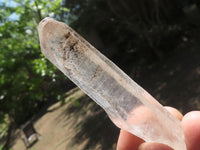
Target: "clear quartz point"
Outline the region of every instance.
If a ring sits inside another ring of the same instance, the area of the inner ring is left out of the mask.
[[[186,150],[186,148],[183,131],[179,120],[174,117],[148,93],[136,83],[127,75],[113,63],[90,44],[66,24],[55,20],[51,18],[45,18],[40,23],[38,28],[41,48],[43,54],[58,68],[70,79],[107,112],[112,121],[119,127],[143,139],[147,142],[156,142],[168,145],[176,150]]]

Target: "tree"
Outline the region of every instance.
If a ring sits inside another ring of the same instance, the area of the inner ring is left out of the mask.
[[[184,34],[186,19],[187,19],[184,10],[184,8],[194,4],[198,6],[199,5],[197,0],[183,0],[185,1],[177,0],[172,1],[168,0],[161,0],[163,1],[155,0],[110,0],[65,0],[65,6],[68,6],[70,9],[71,16],[76,15],[78,19],[73,22],[72,26],[80,32],[84,32],[88,31],[91,27],[95,29],[100,36],[104,43],[108,47],[115,45],[115,48],[117,55],[122,56],[126,54],[131,58],[127,59],[126,55],[126,60],[130,60],[130,62],[136,62],[145,57],[146,60],[150,58],[151,60],[153,59],[157,60],[161,59],[169,53],[173,51],[179,43],[181,38]]]
[[[10,141],[13,129],[16,124],[21,124],[36,112],[38,112],[42,105],[44,103],[49,99],[57,97],[59,100],[62,96],[58,85],[57,80],[61,80],[65,77],[59,71],[44,58],[40,51],[37,29],[38,24],[41,19],[49,15],[59,19],[63,19],[64,12],[69,10],[66,8],[62,8],[61,4],[62,0],[55,0],[51,1],[39,0],[32,1],[26,0],[14,0],[11,6],[5,3],[1,3],[0,24],[0,123],[8,123],[6,142],[4,146],[4,150],[8,150],[10,146]],[[14,14],[15,18],[12,17]]]

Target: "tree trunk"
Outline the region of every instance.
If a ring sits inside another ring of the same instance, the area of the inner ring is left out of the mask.
[[[22,101],[26,95],[26,93],[22,93],[17,99],[16,106],[12,112],[11,110],[11,113],[9,115],[10,121],[7,132],[6,142],[3,148],[3,150],[9,150],[11,147],[11,141],[13,130],[14,129],[18,114],[20,106],[21,106]]]
[[[11,147],[11,140],[13,129],[15,124],[13,119],[11,119],[11,121],[9,125],[7,133],[8,133],[6,138],[6,142],[3,148],[3,150],[9,150]]]

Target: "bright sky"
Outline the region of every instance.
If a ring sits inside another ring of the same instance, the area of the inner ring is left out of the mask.
[[[0,4],[6,2],[6,5],[11,7],[15,7],[16,5],[16,3],[12,0],[0,0]],[[18,20],[19,18],[18,14],[17,16],[16,13],[12,13],[9,18],[11,20]]]
[[[16,4],[13,0],[0,0],[0,3],[6,2],[6,5],[9,6],[14,6],[15,8]]]

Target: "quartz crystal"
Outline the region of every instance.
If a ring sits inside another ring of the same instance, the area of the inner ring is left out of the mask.
[[[38,28],[41,48],[43,54],[58,68],[70,79],[107,112],[108,115],[115,125],[143,139],[147,142],[156,142],[168,145],[176,150],[186,150],[186,148],[183,131],[179,120],[174,117],[148,93],[136,83],[112,62],[102,54],[66,24],[55,20],[51,18],[45,18],[40,23]]]

